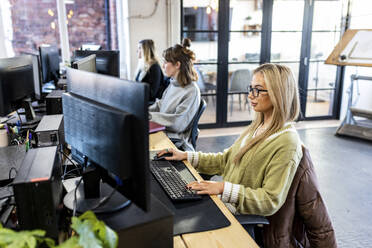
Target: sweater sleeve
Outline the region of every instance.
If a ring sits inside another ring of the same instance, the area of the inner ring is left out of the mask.
[[[153,114],[150,112],[155,112],[160,110],[161,103],[161,99],[157,99],[152,105],[150,105],[148,109],[150,113],[149,114],[149,115]]]
[[[200,98],[197,96],[198,92],[199,91],[195,90],[189,94],[185,95],[184,99],[175,107],[175,111],[173,113],[153,112],[150,108],[151,114],[151,120],[161,125],[165,126],[167,131],[178,133],[184,132],[190,125],[199,107],[200,102]]]
[[[198,152],[196,158],[197,156],[197,163],[195,166],[198,172],[209,175],[220,175],[222,174],[227,163],[231,155],[231,151],[232,149],[231,147],[227,149],[226,148],[223,152],[215,153],[206,153]]]
[[[232,184],[232,196],[236,195],[237,199],[233,197],[229,200],[231,203],[237,202],[237,211],[243,214],[256,214],[266,216],[272,215],[277,211],[278,211],[285,201],[302,154],[302,152],[299,157],[298,151],[294,150],[287,151],[279,150],[273,157],[266,169],[262,187],[254,189],[237,184]]]

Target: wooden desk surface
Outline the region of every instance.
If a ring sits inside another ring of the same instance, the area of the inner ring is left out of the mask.
[[[174,247],[178,248],[193,247],[201,247],[205,248],[212,247],[216,247],[220,248],[225,247],[232,247],[236,248],[243,247],[255,248],[259,246],[255,242],[249,235],[217,196],[213,195],[212,199],[225,215],[231,223],[231,225],[227,227],[214,230],[196,233],[186,234],[174,236]],[[159,132],[150,134],[149,146],[150,150],[157,150],[169,148],[175,148],[174,144],[171,142],[163,132]],[[202,179],[195,169],[186,161],[184,161],[186,165],[196,178]]]

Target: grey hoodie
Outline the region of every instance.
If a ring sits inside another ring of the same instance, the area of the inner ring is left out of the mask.
[[[193,147],[189,141],[191,130],[191,125],[200,105],[200,91],[196,83],[194,82],[182,88],[175,79],[171,79],[169,85],[166,90],[165,90],[161,99],[157,99],[155,103],[148,108],[151,116],[151,121],[158,123],[166,127],[166,133],[169,138],[176,138],[181,140],[181,142],[176,144],[179,148],[180,147],[186,151],[194,151]]]

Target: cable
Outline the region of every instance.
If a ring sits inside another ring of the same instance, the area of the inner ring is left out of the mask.
[[[74,171],[78,170],[80,176],[80,171],[79,170],[81,169],[77,168],[76,168],[71,170],[67,172],[65,172],[62,176],[62,180],[64,180],[66,176],[71,175],[73,174],[70,174]],[[66,164],[65,169],[67,166]]]
[[[75,169],[79,169],[79,175],[81,175],[80,171],[81,167],[80,169],[77,164],[76,164],[70,159],[68,155],[63,152],[59,150],[60,153],[66,157],[64,158],[66,158],[77,168]],[[67,172],[66,173],[67,166],[66,164],[64,172],[64,176]]]
[[[80,168],[77,166],[78,165],[74,163],[69,157],[69,156],[62,151],[58,151],[66,157],[64,158],[67,158],[76,168]]]
[[[77,191],[80,184],[83,179],[83,177],[81,177],[77,185],[76,186],[75,190],[74,191],[74,198],[73,211],[73,215],[71,216],[76,216],[77,199]]]
[[[145,16],[141,14],[137,15],[133,15],[126,18],[130,19],[147,19],[152,17],[156,12],[158,7],[159,1],[160,0],[155,0],[154,4],[154,8],[152,12],[148,15]]]

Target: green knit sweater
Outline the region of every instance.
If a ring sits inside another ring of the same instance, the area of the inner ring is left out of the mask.
[[[247,142],[243,139],[238,140],[229,148],[222,153],[190,153],[189,159],[200,173],[211,175],[216,174],[222,176],[225,183],[225,187],[222,199],[224,202],[231,203],[236,209],[238,213],[245,214],[256,214],[266,216],[273,215],[284,203],[298,165],[302,157],[301,142],[297,133],[293,126],[289,124],[268,138],[256,148],[250,149],[242,158],[239,164],[234,164],[233,159],[242,146],[242,142]],[[253,133],[247,135],[247,140],[252,139]]]

